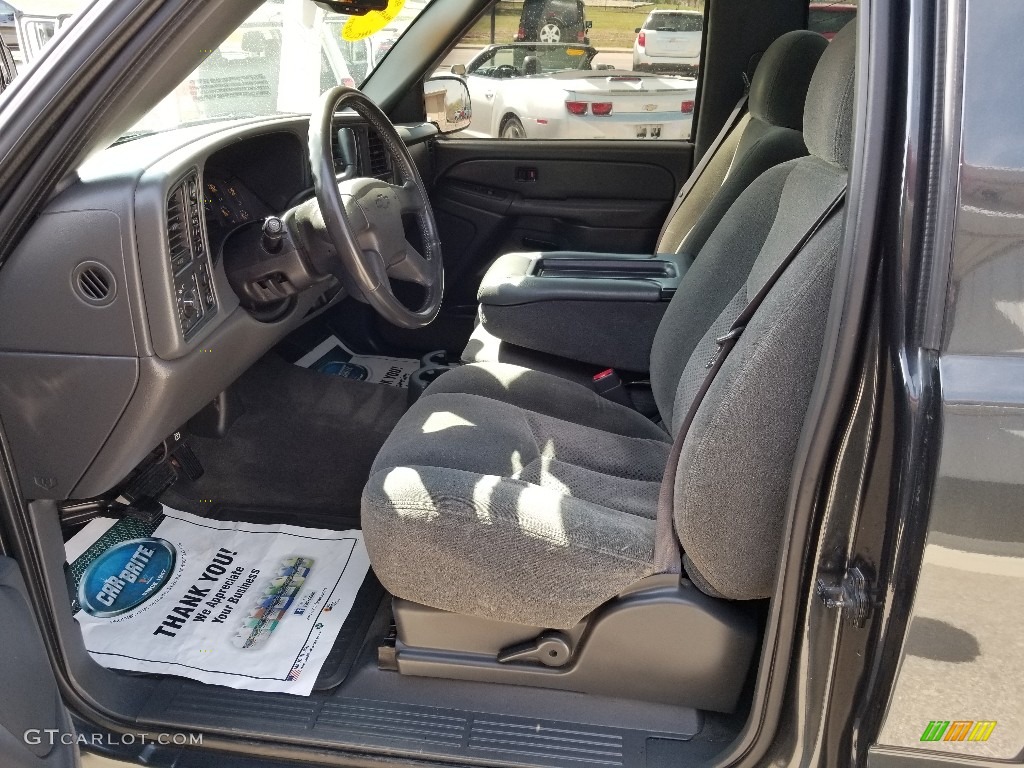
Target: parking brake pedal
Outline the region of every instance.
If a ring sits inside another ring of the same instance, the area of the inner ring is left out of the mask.
[[[141,471],[133,477],[123,489],[117,499],[118,503],[131,507],[141,504],[148,500],[157,498],[175,483],[178,478],[176,471],[166,462],[161,461],[152,464]]]
[[[136,473],[123,488],[116,501],[121,504],[132,507],[144,507],[148,501],[157,499],[166,491],[183,475],[193,482],[204,475],[204,469],[198,458],[185,441],[182,433],[178,432],[166,440],[160,449],[154,452],[157,458]]]
[[[504,649],[498,654],[497,659],[498,663],[521,662],[537,662],[550,667],[561,667],[568,663],[572,655],[572,647],[567,637],[561,633],[555,632],[546,633],[531,641]]]
[[[189,480],[194,481],[202,477],[205,471],[197,456],[187,443],[182,440],[174,451],[170,454],[170,462],[174,467],[182,472]]]

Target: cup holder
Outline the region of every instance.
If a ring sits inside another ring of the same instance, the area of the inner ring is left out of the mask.
[[[434,365],[422,367],[411,375],[408,385],[408,401],[410,406],[417,401],[429,384],[430,384],[443,374],[453,369],[449,366]]]

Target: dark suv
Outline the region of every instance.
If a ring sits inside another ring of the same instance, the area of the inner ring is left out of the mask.
[[[548,43],[571,42],[590,43],[586,33],[590,26],[586,20],[584,3],[580,0],[525,0],[515,42],[543,42]]]

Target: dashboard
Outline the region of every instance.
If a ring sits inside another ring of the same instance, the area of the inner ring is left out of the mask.
[[[0,366],[5,372],[0,390],[0,406],[26,496],[32,499],[80,499],[101,495],[117,485],[136,465],[221,393],[291,331],[342,300],[347,294],[332,276],[296,294],[267,316],[244,306],[228,280],[223,259],[224,243],[314,196],[306,142],[309,118],[284,117],[184,128],[141,138],[93,155],[51,201],[5,265],[0,291]],[[335,159],[338,176],[394,177],[380,140],[354,115],[338,114],[335,131]],[[397,127],[426,178],[434,127],[427,124]]]

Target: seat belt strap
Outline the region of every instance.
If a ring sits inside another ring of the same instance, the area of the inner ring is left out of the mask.
[[[802,249],[842,205],[846,192],[845,185],[822,213],[805,232],[772,273],[762,287],[749,301],[733,323],[728,332],[716,340],[718,346],[715,356],[708,365],[708,370],[685,416],[673,441],[660,490],[657,510],[654,558],[655,573],[682,573],[680,542],[674,527],[674,503],[675,481],[683,444],[703,400],[729,354],[738,342],[749,322],[766,297]]]
[[[748,99],[746,91],[728,117],[719,133],[705,152],[685,182],[676,198],[659,235],[658,241],[659,245],[670,223],[693,188],[710,163],[713,157],[738,123],[745,111]]]

